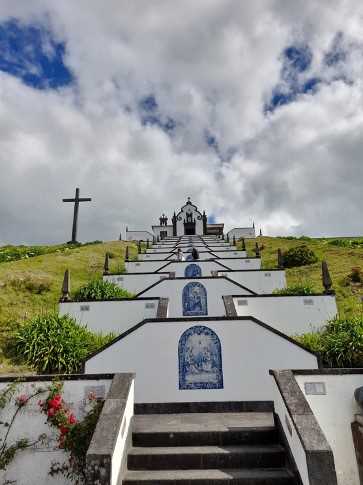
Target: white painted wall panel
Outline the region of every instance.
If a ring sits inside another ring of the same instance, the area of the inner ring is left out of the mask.
[[[259,294],[270,294],[276,289],[282,289],[286,287],[286,282],[285,271],[263,271],[258,270],[254,271],[232,271],[234,272],[222,271],[218,272],[218,276],[227,276],[231,279]]]
[[[283,296],[253,297],[251,298],[243,297],[234,298],[234,303],[238,316],[243,316],[250,315],[255,317],[282,332],[291,336],[319,330],[325,325],[327,321],[335,317],[337,313],[336,301],[334,296],[324,295],[320,296]]]
[[[197,264],[200,268],[203,276],[212,276],[211,272],[220,270],[221,268],[217,261],[198,261],[178,262],[172,261],[165,269],[161,269],[161,271],[166,271],[175,272],[175,277],[184,277],[185,273],[185,268],[192,264]]]
[[[135,389],[135,402],[162,402],[219,401],[272,400],[274,396],[273,391],[273,383],[269,375],[269,369],[300,368],[317,368],[316,357],[297,346],[250,320],[237,321],[202,321],[195,320],[178,322],[149,322],[95,356],[86,363],[86,372],[136,372]],[[195,325],[204,325],[215,331],[221,341],[224,389],[200,389],[186,390],[179,390],[178,358],[178,344],[183,332]]]
[[[125,262],[125,268],[128,273],[152,273],[158,271],[158,270],[163,271],[163,267],[169,262],[167,261],[163,261],[149,261]],[[169,271],[166,268],[168,268],[168,265],[165,269],[165,271]]]
[[[149,300],[136,300],[103,301],[85,302],[68,302],[60,303],[58,312],[62,315],[67,314],[73,317],[80,323],[87,326],[91,330],[96,332],[121,334],[141,321],[147,318],[155,318],[157,314],[159,299]]]
[[[213,251],[213,253],[216,257],[221,258],[244,258],[247,256],[247,252],[246,251],[234,250],[229,251],[225,250],[216,250],[218,251]]]
[[[198,279],[178,279],[163,281],[141,295],[143,297],[157,297],[169,298],[168,314],[170,318],[179,317],[183,317],[182,298],[183,289],[189,282],[199,282],[204,286],[207,292],[208,316],[226,316],[225,308],[222,297],[236,291],[241,295],[250,293],[245,291],[238,286],[224,278],[200,278]]]
[[[131,293],[136,294],[144,290],[150,286],[164,278],[168,278],[170,276],[167,274],[158,273],[140,274],[130,274],[126,273],[119,275],[106,275],[102,278],[106,281],[110,281],[125,289]]]
[[[153,238],[153,234],[151,232],[145,231],[127,231],[126,234],[126,240],[129,241],[147,241],[148,238],[152,243]]]
[[[261,268],[261,259],[259,258],[222,258],[218,260],[218,261],[229,269],[234,270],[251,270],[256,269],[256,270]]]
[[[360,485],[357,465],[351,429],[351,424],[354,420],[354,414],[361,412],[355,401],[353,394],[355,389],[363,385],[363,372],[359,374],[333,375],[294,375],[311,408],[333,452],[338,482],[338,485]],[[326,387],[326,395],[306,395],[304,387],[304,382],[324,382]]]

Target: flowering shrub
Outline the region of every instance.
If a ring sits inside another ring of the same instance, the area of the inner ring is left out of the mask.
[[[58,439],[59,447],[70,453],[68,463],[53,463],[50,473],[52,476],[60,473],[64,474],[68,479],[72,479],[77,484],[83,483],[85,477],[86,455],[88,448],[94,432],[103,403],[96,400],[95,396],[91,394],[88,397],[90,409],[83,420],[79,421],[68,406],[63,399],[62,394],[63,383],[56,382],[50,388],[48,397],[44,400],[39,401],[39,405],[43,413],[47,416],[47,420],[49,424],[57,428],[59,435]]]

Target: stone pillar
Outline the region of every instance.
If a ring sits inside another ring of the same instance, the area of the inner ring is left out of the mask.
[[[65,272],[62,287],[62,294],[60,300],[62,302],[64,302],[71,301],[70,292],[71,290],[70,273],[68,269]]]
[[[129,260],[129,248],[130,247],[126,246],[125,255],[125,261],[128,262]]]
[[[329,271],[328,266],[326,261],[322,261],[322,283],[324,287],[324,293],[327,294],[334,294],[334,290],[332,288],[332,282]]]
[[[283,255],[281,250],[282,249],[278,248],[277,253],[277,263],[278,269],[283,269],[284,267]]]
[[[109,254],[110,253],[106,252],[104,266],[104,274],[107,275],[109,274]]]

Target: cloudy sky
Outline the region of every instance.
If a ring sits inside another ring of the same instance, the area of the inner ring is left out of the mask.
[[[36,243],[65,241],[70,238],[72,205],[61,203],[62,197],[71,197],[78,185],[83,196],[92,196],[93,202],[81,204],[79,240],[116,239],[126,225],[134,229],[148,228],[164,211],[170,216],[188,197],[209,215],[211,221],[226,222],[227,228],[250,225],[253,219],[265,234],[358,235],[363,233],[363,2],[359,0],[260,0],[256,1],[216,0],[61,0],[0,0],[0,243]]]

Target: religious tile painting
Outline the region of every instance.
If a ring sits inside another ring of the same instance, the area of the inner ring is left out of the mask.
[[[207,292],[205,288],[201,283],[197,282],[190,282],[183,288],[182,297],[183,316],[195,316],[208,315],[207,302]]]
[[[202,276],[201,267],[196,264],[189,264],[185,269],[184,276],[188,278],[193,278],[200,277]]]
[[[179,370],[179,390],[192,389],[223,389],[223,383],[222,360],[220,340],[215,332],[209,328],[204,326],[193,326],[184,332],[180,338],[178,348]]]

